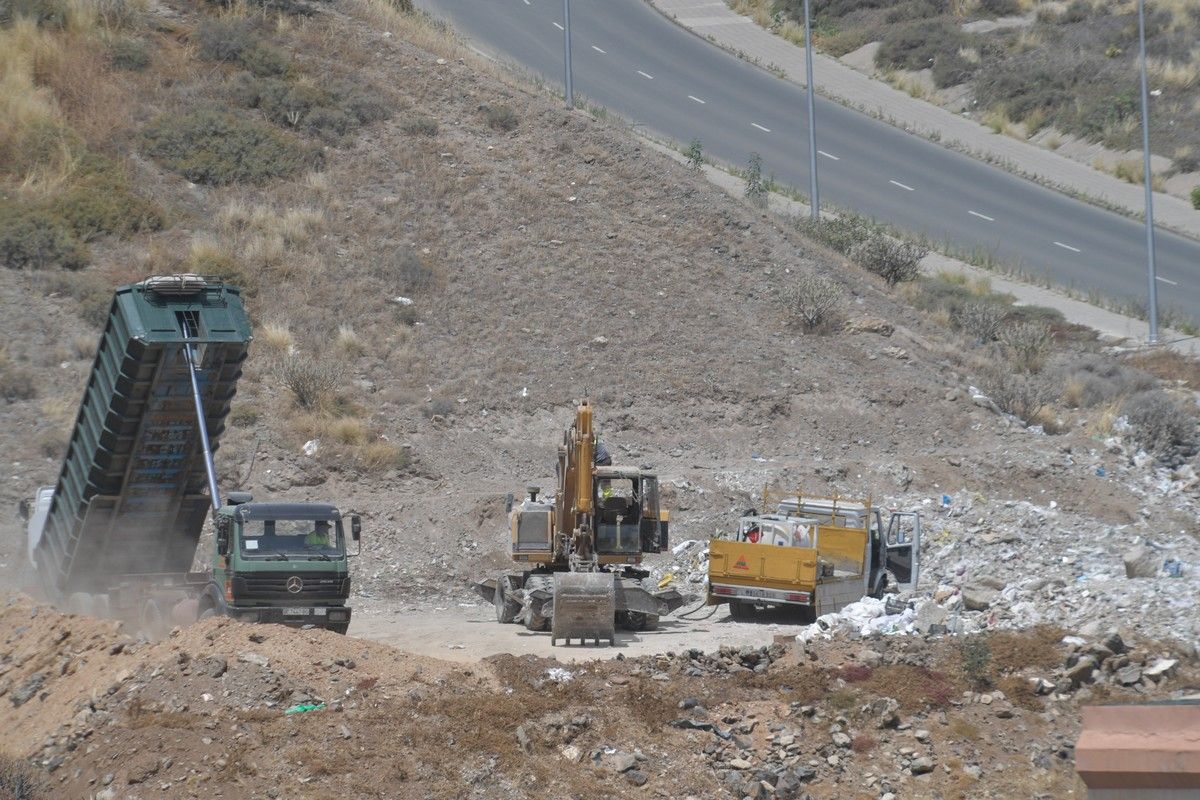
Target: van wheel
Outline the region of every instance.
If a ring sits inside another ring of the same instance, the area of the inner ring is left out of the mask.
[[[217,616],[216,610],[211,607],[207,607],[202,610],[197,619],[201,621],[208,619],[213,618]]]

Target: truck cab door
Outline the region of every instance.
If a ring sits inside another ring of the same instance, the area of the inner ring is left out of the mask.
[[[892,512],[883,544],[884,567],[895,579],[898,589],[902,591],[910,591],[916,588],[919,576],[919,559],[921,524],[920,515],[916,512]]]

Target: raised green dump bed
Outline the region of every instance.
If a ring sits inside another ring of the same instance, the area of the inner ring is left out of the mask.
[[[73,592],[101,592],[130,579],[189,571],[212,498],[205,492],[207,473],[185,344],[193,343],[201,398],[212,450],[220,438],[251,339],[251,327],[237,288],[216,280],[172,275],[117,289],[34,558],[47,589],[61,597]]]

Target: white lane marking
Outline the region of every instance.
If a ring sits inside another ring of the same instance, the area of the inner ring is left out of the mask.
[[[552,24],[561,31],[564,30],[564,26],[559,23],[555,22]]]
[[[756,123],[751,122],[751,125],[756,128],[764,132],[770,133],[770,129]]]
[[[706,101],[703,100],[697,97],[692,95],[688,95],[689,99],[690,99],[700,104],[706,104]]]
[[[841,157],[838,157],[822,150],[817,150],[818,154],[825,157],[835,161],[839,161]]]
[[[908,191],[915,191],[914,188],[894,180],[889,180],[889,184],[890,183],[898,187]]]
[[[524,2],[527,6],[531,5],[531,0],[524,0]]]
[[[990,222],[994,222],[995,218],[975,211],[973,210],[969,210],[968,213],[974,216],[985,220]]]
[[[1160,276],[1156,276],[1156,280],[1164,283],[1170,285],[1175,286],[1179,285],[1177,282]]]
[[[604,54],[606,54],[606,51],[598,47],[599,46],[591,45],[592,49],[599,53]]]
[[[648,79],[653,80],[654,78],[653,76],[647,73],[640,70],[637,70],[638,74]]]
[[[1082,251],[1080,249],[1054,240],[1053,244],[1060,247],[1076,253],[1080,253]]]

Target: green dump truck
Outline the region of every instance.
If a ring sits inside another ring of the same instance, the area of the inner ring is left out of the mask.
[[[313,503],[258,503],[245,493],[231,493],[222,504],[213,460],[251,341],[251,327],[238,289],[213,278],[176,274],[117,288],[56,485],[38,489],[35,498],[22,504],[27,520],[27,552],[38,594],[68,610],[124,620],[151,635],[160,635],[173,622],[220,614],[248,620],[324,627],[344,634],[350,622],[348,552],[342,515],[334,505]],[[212,564],[203,571],[190,571],[211,508],[216,542]],[[353,541],[360,540],[361,521],[354,515],[349,528]]]

